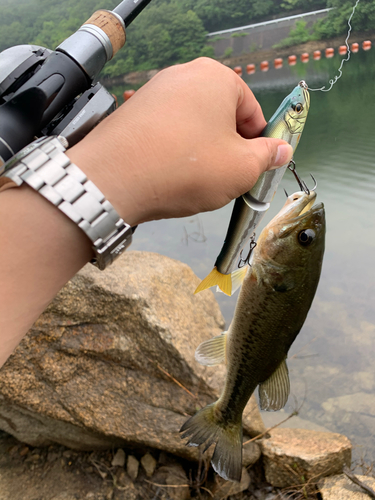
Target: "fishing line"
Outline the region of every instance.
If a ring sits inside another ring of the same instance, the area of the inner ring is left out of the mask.
[[[345,41],[348,53],[347,58],[343,58],[341,62],[340,66],[338,69],[339,74],[334,77],[334,79],[330,79],[329,82],[330,86],[327,90],[324,86],[320,88],[314,89],[308,87],[308,90],[312,91],[316,91],[329,92],[332,88],[333,86],[338,80],[342,75],[342,69],[344,62],[345,62],[349,61],[351,54],[350,48],[349,47],[348,40],[350,36],[352,28],[351,24],[351,20],[353,16],[357,6],[360,0],[356,0],[356,2],[352,10],[352,12],[348,20],[348,25],[349,27]]]

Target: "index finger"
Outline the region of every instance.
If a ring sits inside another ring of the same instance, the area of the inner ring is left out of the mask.
[[[244,81],[238,76],[237,89],[238,87],[238,97],[236,114],[237,132],[243,137],[247,139],[258,137],[263,130],[267,123],[265,119],[260,105],[256,99],[253,93]]]

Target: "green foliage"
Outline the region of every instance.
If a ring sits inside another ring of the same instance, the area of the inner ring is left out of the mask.
[[[232,33],[231,36],[233,38],[246,37],[247,35],[247,33],[241,32],[234,32],[236,33]]]
[[[224,57],[231,57],[233,52],[233,48],[232,47],[228,47],[225,51],[224,53]]]
[[[327,7],[335,7],[335,9],[331,11],[327,17],[317,22],[314,27],[316,38],[327,38],[339,35],[344,34],[348,31],[348,20],[352,12],[354,1],[328,0]],[[351,23],[353,30],[360,31],[366,31],[373,30],[375,26],[375,0],[361,0],[356,9],[353,17]]]
[[[276,48],[287,47],[304,43],[312,39],[312,35],[307,28],[307,21],[298,20],[295,24],[295,28],[290,30],[289,36],[273,47]]]

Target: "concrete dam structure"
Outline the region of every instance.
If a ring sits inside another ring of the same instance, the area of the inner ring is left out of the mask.
[[[296,21],[302,20],[307,22],[307,27],[311,27],[317,20],[325,17],[331,9],[323,9],[315,11],[291,16],[255,24],[214,32],[207,35],[209,43],[214,47],[215,57],[222,57],[226,55],[237,56],[261,50],[270,49],[289,35],[291,29],[295,27]],[[228,49],[232,49],[230,55]]]

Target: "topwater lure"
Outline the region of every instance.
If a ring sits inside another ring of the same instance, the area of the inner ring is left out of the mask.
[[[269,207],[288,164],[279,168],[262,174],[253,188],[248,192],[236,199],[224,244],[217,258],[212,271],[199,285],[194,293],[196,293],[216,285],[225,293],[230,296],[241,285],[247,270],[247,266],[238,269],[238,262],[240,253],[253,234]],[[283,139],[291,145],[295,151],[303,131],[310,104],[310,98],[307,85],[304,81],[300,81],[290,94],[286,97],[269,121],[262,133],[261,136]]]

